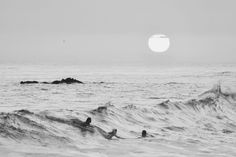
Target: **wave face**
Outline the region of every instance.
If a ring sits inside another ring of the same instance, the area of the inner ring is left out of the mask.
[[[234,93],[234,85],[235,72],[227,70],[200,74],[195,72],[190,74],[182,73],[174,73],[178,77],[170,79],[169,73],[154,75],[149,73],[145,75],[134,74],[130,75],[126,74],[118,75],[113,73],[105,75],[108,81],[101,79],[105,77],[98,74],[82,74],[83,80],[90,80],[84,84],[74,85],[21,85],[14,83],[16,81],[1,83],[1,93],[4,97],[4,101],[1,99],[0,128],[0,153],[6,156],[118,156],[155,156],[158,154],[161,156],[207,156],[211,155],[218,156],[236,156],[236,93]],[[118,130],[118,135],[124,139],[113,138],[113,140],[108,140],[104,138],[99,130],[95,129],[95,132],[85,131],[73,123],[78,122],[85,121],[87,117],[92,117],[92,124],[108,133],[115,128]],[[146,138],[140,138],[142,130],[146,130],[150,136]],[[216,84],[212,89],[210,82],[216,82],[221,79],[227,81]],[[91,79],[96,75],[99,79],[97,82]]]

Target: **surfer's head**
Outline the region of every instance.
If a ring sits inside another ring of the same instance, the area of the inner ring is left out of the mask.
[[[85,123],[88,125],[90,125],[91,121],[91,119],[92,118],[88,117]]]
[[[113,129],[112,131],[116,134],[117,133],[117,129]]]
[[[142,133],[142,137],[146,137],[147,135],[147,134],[146,130],[143,130]]]

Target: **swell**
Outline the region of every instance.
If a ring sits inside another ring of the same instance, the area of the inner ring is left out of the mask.
[[[30,111],[26,110],[18,110],[11,113],[3,113],[5,112],[0,113],[0,133],[1,137],[7,138],[7,139],[20,142],[25,141],[30,141],[30,143],[38,143],[43,145],[48,144],[56,144],[54,143],[61,144],[59,143],[64,144],[69,142],[70,140],[62,135],[58,135],[54,130],[50,129],[50,126],[46,124],[46,119],[47,118],[42,115],[36,114]]]
[[[235,93],[229,92],[223,92],[219,84],[212,89],[200,94],[198,98],[185,101],[176,102],[169,100],[167,100],[152,106],[139,106],[131,104],[121,107],[116,107],[116,105],[109,102],[92,110],[86,111],[69,111],[64,110],[56,111],[50,111],[34,112],[22,109],[10,113],[0,112],[0,137],[10,139],[16,141],[28,141],[43,144],[70,144],[84,137],[84,132],[80,129],[72,124],[72,120],[76,119],[76,121],[82,122],[88,117],[92,117],[92,125],[100,128],[107,132],[114,128],[118,129],[118,134],[123,137],[128,138],[133,138],[138,137],[143,129],[147,130],[154,137],[162,136],[166,137],[181,133],[194,136],[196,130],[201,133],[207,133],[205,132],[224,134],[235,134],[236,125],[236,97]],[[98,133],[91,136],[100,136]]]

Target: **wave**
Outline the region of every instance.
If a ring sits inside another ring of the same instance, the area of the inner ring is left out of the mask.
[[[188,83],[176,82],[169,82],[164,84],[165,85],[184,85]]]
[[[29,141],[41,144],[70,144],[84,137],[84,132],[79,128],[72,124],[72,120],[75,120],[81,124],[87,117],[92,117],[92,125],[100,128],[106,132],[110,131],[114,128],[118,129],[118,134],[123,137],[128,138],[134,138],[140,135],[141,131],[145,128],[153,137],[160,136],[172,136],[175,132],[178,133],[180,132],[194,135],[196,130],[200,132],[211,132],[227,134],[231,134],[235,133],[236,127],[236,94],[232,92],[226,92],[222,90],[220,85],[217,85],[213,88],[200,94],[198,98],[178,102],[167,100],[152,106],[139,106],[132,104],[124,106],[118,107],[110,102],[100,106],[95,109],[83,112],[73,111],[67,112],[66,110],[33,112],[25,109],[17,110],[10,113],[4,112],[0,113],[0,136],[3,138],[10,139],[16,141]],[[98,134],[93,134],[92,137],[102,137]]]
[[[12,113],[3,113],[5,112],[0,113],[0,134],[2,137],[16,141],[28,141],[36,143],[45,144],[49,143],[52,144],[59,143],[63,144],[69,141],[70,140],[65,137],[56,135],[56,134],[57,133],[50,129],[50,127],[44,123],[42,123],[42,118],[45,120],[43,117],[27,110],[17,110],[19,111],[15,111]]]

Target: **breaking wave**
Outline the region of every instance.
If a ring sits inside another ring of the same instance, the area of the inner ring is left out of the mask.
[[[200,94],[198,98],[185,101],[174,102],[170,100],[167,100],[152,106],[144,106],[142,107],[131,104],[121,107],[116,107],[116,105],[109,102],[95,109],[87,111],[75,111],[67,110],[49,111],[33,112],[25,109],[19,110],[9,113],[4,112],[0,113],[0,134],[1,138],[7,139],[19,142],[23,142],[36,143],[42,145],[58,144],[65,145],[72,145],[75,143],[81,142],[80,138],[102,138],[99,133],[92,134],[86,133],[71,123],[71,120],[76,119],[81,122],[85,120],[87,116],[92,118],[92,124],[108,132],[114,128],[118,129],[118,135],[127,138],[134,138],[138,137],[143,129],[147,130],[154,138],[157,137],[168,138],[180,133],[184,134],[188,137],[200,141],[206,138],[205,134],[231,134],[235,133],[236,127],[236,93],[228,92],[223,92],[220,85],[216,85],[213,89],[207,91],[202,94]]]

